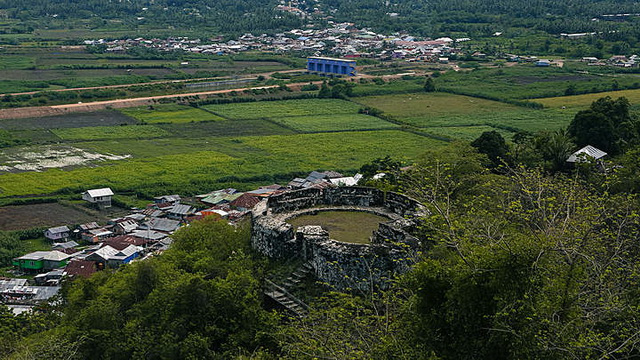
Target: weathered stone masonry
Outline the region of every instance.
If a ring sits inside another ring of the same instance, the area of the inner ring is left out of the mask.
[[[418,219],[425,214],[425,209],[420,203],[404,195],[363,187],[338,187],[322,189],[313,188],[291,191],[274,196],[256,206],[252,213],[252,246],[266,256],[274,258],[302,258],[311,264],[318,279],[340,289],[352,288],[366,290],[372,285],[383,286],[392,274],[406,271],[410,265],[412,251],[420,245],[418,239],[412,235],[416,230]],[[341,242],[331,239],[329,234],[319,226],[301,226],[294,235],[293,226],[285,222],[291,218],[312,212],[336,210],[345,211],[366,211],[389,218],[389,222],[381,223],[371,238],[371,244],[355,244]]]

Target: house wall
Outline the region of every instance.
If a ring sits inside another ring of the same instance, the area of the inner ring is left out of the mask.
[[[29,270],[39,270],[43,269],[44,264],[44,260],[26,260],[20,259],[22,260],[14,261],[12,265],[17,266],[22,269]]]
[[[59,233],[54,234],[48,231],[45,231],[45,237],[51,240],[56,240],[65,239],[69,237],[69,232]]]
[[[43,267],[41,267],[45,270],[49,270],[56,269],[66,266],[68,262],[68,260],[58,261],[44,260],[43,263]]]

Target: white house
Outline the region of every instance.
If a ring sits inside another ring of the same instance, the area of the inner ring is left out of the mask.
[[[111,207],[111,199],[114,194],[110,188],[102,188],[98,189],[94,189],[86,191],[82,195],[83,200],[93,203],[97,205],[102,208]]]
[[[566,161],[571,163],[582,162],[588,161],[589,158],[592,158],[598,161],[607,155],[607,153],[594,147],[590,145],[588,145],[572,154]]]

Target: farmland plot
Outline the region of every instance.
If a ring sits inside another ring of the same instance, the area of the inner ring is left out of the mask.
[[[228,119],[246,119],[273,118],[289,116],[333,115],[334,114],[350,114],[357,113],[360,106],[357,104],[343,100],[331,99],[300,99],[302,100],[271,101],[240,103],[213,105],[206,105],[203,108]]]

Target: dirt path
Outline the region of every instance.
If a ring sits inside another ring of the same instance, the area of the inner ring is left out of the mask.
[[[46,106],[0,109],[0,120],[5,119],[10,119],[40,117],[58,115],[77,112],[89,112],[113,108],[121,108],[141,106],[152,104],[156,101],[162,99],[172,99],[190,97],[196,97],[203,99],[212,95],[249,90],[270,89],[279,87],[276,85],[271,86],[250,87],[242,88],[211,91],[190,93],[185,93],[126,99],[121,99],[83,103]],[[288,87],[294,88],[299,84],[292,84]]]
[[[237,80],[231,77],[206,77],[204,78],[181,79],[175,80],[165,80],[141,83],[122,84],[90,87],[56,89],[52,90],[47,89],[27,92],[13,93],[0,94],[0,96],[11,95],[13,96],[18,95],[32,95],[43,91],[52,92],[59,92],[78,91],[115,88],[123,88],[136,86],[164,84],[177,83],[194,83],[211,80],[218,81]],[[288,73],[304,71],[303,69],[295,69],[293,70],[287,70],[253,74],[245,76],[240,76],[236,79],[239,80],[256,79],[257,77],[262,76],[269,78],[275,73]]]
[[[201,92],[184,93],[135,98],[110,100],[82,103],[69,104],[46,106],[14,108],[0,109],[0,120],[28,118],[62,115],[70,113],[83,112],[90,112],[113,108],[123,108],[150,105],[161,99],[174,99],[190,97],[197,97],[201,99],[207,98],[208,96],[226,93],[278,88],[278,85],[267,86],[249,87]],[[299,90],[303,86],[309,84],[309,82],[302,83],[286,84],[291,90]],[[383,78],[388,79],[399,78],[403,75],[384,75]],[[354,80],[361,78],[371,78],[375,76],[361,74],[354,78]],[[321,84],[323,81],[315,81],[314,84]],[[425,75],[417,73],[414,75]]]

